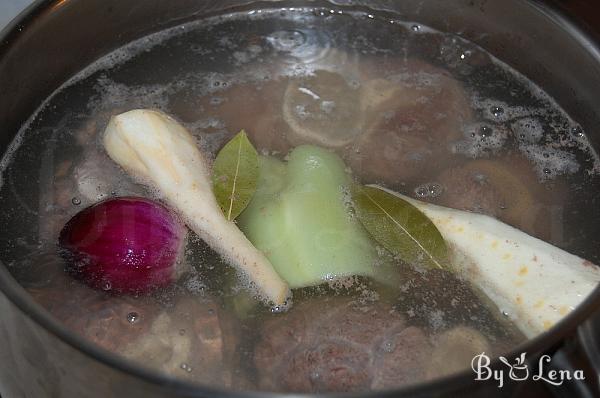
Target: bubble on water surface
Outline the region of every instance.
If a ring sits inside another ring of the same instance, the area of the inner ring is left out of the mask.
[[[307,37],[305,33],[301,31],[295,30],[291,30],[287,31],[279,31],[275,32],[267,37],[267,41],[278,51],[292,52],[307,42]]]
[[[393,341],[391,340],[386,340],[382,342],[381,347],[382,351],[386,352],[387,353],[392,353],[394,352],[396,347]]]
[[[504,114],[504,108],[503,108],[499,106],[493,106],[490,110],[491,115],[497,118]]]
[[[132,324],[138,322],[140,318],[140,315],[136,312],[131,312],[127,314],[127,321]]]
[[[415,193],[416,197],[420,199],[429,198],[435,198],[439,196],[443,193],[443,186],[435,181],[431,183],[427,183],[420,185],[415,189]]]
[[[181,369],[189,373],[191,373],[193,369],[192,368],[191,366],[186,363],[182,363],[180,366]]]

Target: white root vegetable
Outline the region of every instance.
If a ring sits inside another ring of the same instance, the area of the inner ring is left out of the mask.
[[[432,220],[450,247],[452,254],[453,266],[469,280],[475,284],[495,302],[499,308],[509,316],[526,336],[532,337],[550,328],[570,312],[588,296],[597,286],[600,281],[600,268],[586,260],[582,259],[488,216],[446,208],[418,201],[383,188],[377,187],[408,201],[418,208]]]
[[[206,161],[189,132],[172,118],[160,112],[149,110],[133,110],[111,118],[104,135],[104,145],[109,156],[131,174],[142,179],[160,191],[185,220],[189,227],[229,262],[245,275],[255,285],[265,301],[270,301],[276,305],[283,305],[290,294],[289,287],[279,276],[263,253],[256,249],[235,224],[225,218],[213,194],[209,168]]]

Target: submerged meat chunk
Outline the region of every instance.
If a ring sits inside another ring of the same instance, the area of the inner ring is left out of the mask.
[[[235,359],[234,354],[239,340],[234,320],[222,312],[216,301],[208,297],[175,297],[171,306],[166,306],[152,297],[138,297],[118,296],[96,291],[66,277],[56,276],[52,285],[27,289],[34,298],[71,331],[102,348],[139,363],[144,366],[174,376],[201,383],[214,383],[225,387],[234,386]]]
[[[70,279],[66,276],[54,276],[54,283],[49,286],[32,288],[28,289],[33,298],[38,302],[70,330],[104,349],[115,352],[120,352],[130,343],[147,333],[159,309],[156,303],[131,297],[114,297],[106,293],[92,290],[86,286]]]
[[[507,208],[507,197],[504,187],[499,186],[494,175],[481,169],[474,164],[471,166],[461,166],[449,169],[442,172],[437,179],[443,186],[443,192],[439,199],[440,203],[453,208],[470,211],[497,217],[502,213],[502,210]]]
[[[353,151],[348,154],[348,160],[354,171],[365,180],[382,182],[388,184],[397,184],[420,176],[424,168],[429,167],[448,152],[449,143],[461,136],[465,124],[472,120],[472,111],[466,94],[461,84],[447,73],[421,61],[413,60],[405,63],[402,68],[384,79],[380,78],[369,80],[364,84],[363,97],[370,97],[365,108],[368,116],[363,132],[353,145]]]
[[[81,209],[113,196],[143,196],[144,189],[128,179],[123,178],[117,166],[99,148],[91,147],[84,151],[75,159],[64,160],[56,166],[54,177],[47,180],[40,191],[40,236],[44,238],[48,237],[57,238],[60,231],[68,220]]]
[[[232,321],[220,310],[216,302],[206,298],[202,299],[195,297],[182,297],[177,302],[174,308],[159,312],[151,324],[147,333],[143,334],[138,339],[127,345],[122,353],[129,358],[172,375],[202,383],[213,383],[223,386],[231,386],[233,381],[232,377],[233,373],[232,362],[238,338]]]
[[[309,391],[313,392],[334,391],[358,391],[368,389],[371,376],[365,366],[369,361],[369,356],[359,348],[351,346],[344,342],[328,341],[304,350],[295,351],[288,359],[287,375],[283,376],[286,385],[285,389],[292,391]]]
[[[384,389],[407,384],[416,383],[424,380],[427,376],[424,369],[425,364],[431,359],[431,347],[422,329],[415,327],[408,327],[401,332],[395,334],[379,348],[383,351],[375,363],[377,370],[374,377],[372,388],[377,389]]]
[[[439,174],[436,180],[443,188],[443,192],[436,198],[435,203],[452,208],[480,213],[497,218],[524,231],[546,240],[551,240],[553,231],[562,220],[552,207],[548,206],[549,198],[553,201],[561,200],[564,193],[562,184],[556,183],[552,191],[546,190],[539,184],[538,179],[529,162],[521,157],[512,156],[503,161],[492,159],[483,159],[473,160],[463,165],[445,170]]]
[[[468,368],[475,355],[485,352],[489,355],[493,355],[491,346],[487,339],[479,332],[471,328],[463,326],[459,326],[445,331],[434,338],[434,348],[428,368],[428,374],[432,377],[439,377],[452,374]]]
[[[347,59],[345,63],[327,69],[324,65],[311,65],[312,73],[245,85],[235,85],[220,92],[200,99],[199,105],[205,112],[205,120],[219,120],[219,128],[233,134],[244,128],[257,149],[287,153],[294,145],[313,144],[333,149],[342,155],[357,175],[367,181],[394,184],[419,177],[423,168],[447,157],[451,143],[463,136],[464,126],[472,122],[472,109],[463,86],[447,72],[422,61],[414,59],[380,62],[376,60],[360,63]]]
[[[233,85],[217,94],[201,97],[198,101],[197,106],[204,110],[203,118],[199,121],[203,127],[209,124],[209,128],[203,128],[204,134],[214,134],[225,129],[231,136],[243,129],[247,132],[253,145],[260,151],[265,150],[286,153],[293,147],[287,139],[289,128],[283,119],[281,108],[284,94],[287,84],[287,79],[280,80],[273,80],[252,84],[245,84]]]
[[[254,362],[258,372],[260,388],[273,391],[320,392],[364,391],[375,388],[383,389],[423,380],[426,375],[425,365],[431,351],[431,345],[421,329],[408,325],[403,317],[389,306],[370,302],[364,303],[348,298],[326,298],[322,297],[298,304],[287,313],[268,320],[261,329],[260,338],[254,353]]]

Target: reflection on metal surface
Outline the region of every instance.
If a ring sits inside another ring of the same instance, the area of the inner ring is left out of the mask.
[[[32,0],[2,0],[0,3],[0,29],[4,28],[5,25],[32,2]]]
[[[51,6],[51,10],[53,11],[63,6],[67,3],[68,0],[58,0]]]

